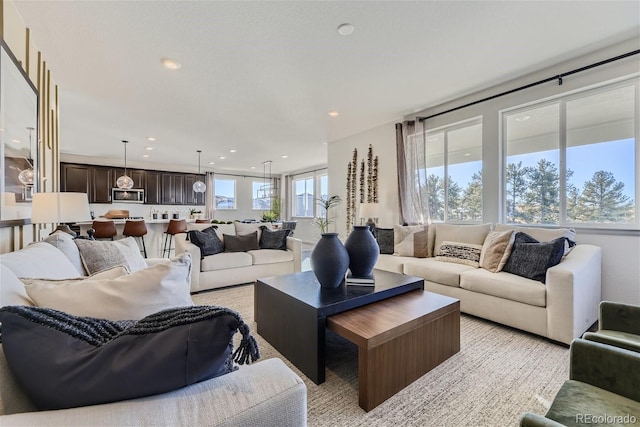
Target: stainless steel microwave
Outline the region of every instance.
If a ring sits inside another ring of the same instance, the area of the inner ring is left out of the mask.
[[[144,203],[144,189],[130,189],[112,188],[112,202],[131,203]]]

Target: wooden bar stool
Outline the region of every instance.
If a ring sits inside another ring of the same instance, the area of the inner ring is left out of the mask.
[[[167,258],[170,258],[170,253],[174,248],[171,247],[173,235],[181,233],[186,233],[187,229],[187,225],[186,220],[175,220],[171,219],[168,224],[167,229],[165,233],[165,237],[163,247],[163,258],[167,253]]]
[[[123,235],[127,237],[139,237],[142,242],[142,246],[143,250],[141,252],[143,253],[145,258],[147,258],[147,253],[145,244],[144,237],[147,233],[147,229],[146,224],[144,220],[127,220],[124,227],[123,231]]]
[[[107,239],[114,240],[114,236],[116,236],[117,232],[116,227],[114,221],[110,220],[108,221],[93,221],[92,226],[95,231],[93,237],[96,239]]]
[[[196,218],[195,223],[199,224],[206,223],[211,223],[211,220],[209,219],[197,219]]]

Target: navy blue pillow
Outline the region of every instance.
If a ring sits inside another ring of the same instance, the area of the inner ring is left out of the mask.
[[[547,269],[560,263],[564,254],[565,242],[566,238],[562,237],[549,242],[540,242],[527,234],[519,231],[515,236],[514,243],[511,254],[502,271],[507,272],[545,283]]]
[[[165,310],[136,321],[114,321],[74,316],[52,309],[22,306],[8,306],[0,309],[2,345],[9,367],[34,403],[41,410],[61,409],[119,401],[163,393],[234,371],[233,358],[241,364],[256,360],[260,357],[257,345],[239,314],[229,309],[212,306],[193,306]],[[244,337],[238,349],[233,354],[233,335],[239,329]]]

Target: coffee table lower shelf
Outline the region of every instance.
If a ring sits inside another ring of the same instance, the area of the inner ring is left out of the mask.
[[[358,345],[359,359],[359,404],[364,410],[369,411],[456,353],[460,351],[460,304],[458,299],[420,290],[411,292],[331,316],[327,318],[327,327],[339,335]]]

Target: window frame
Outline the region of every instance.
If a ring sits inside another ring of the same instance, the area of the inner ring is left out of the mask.
[[[237,179],[233,178],[225,178],[227,177],[222,178],[214,177],[214,187],[213,192],[214,202],[214,206],[216,210],[231,211],[238,209],[237,190]],[[234,196],[233,194],[234,205],[232,208],[220,207],[217,206],[216,199],[217,195],[216,194],[216,190],[218,186],[216,185],[218,180],[223,181],[229,181],[233,182],[233,186]]]
[[[272,191],[273,183],[269,179],[266,185],[264,179],[260,180],[257,178],[253,178],[251,185],[252,190],[251,197],[251,211],[258,211],[262,212],[271,210],[271,203],[273,196],[268,198],[269,202],[269,206],[266,208],[254,208],[254,202],[257,198],[255,197],[253,192],[254,188],[254,184],[259,184],[259,188],[260,187],[267,185],[269,186],[269,195]]]

